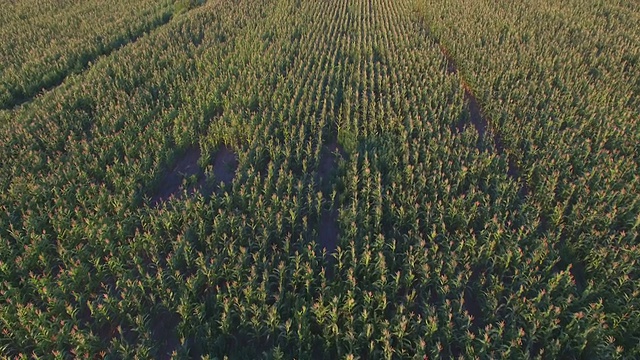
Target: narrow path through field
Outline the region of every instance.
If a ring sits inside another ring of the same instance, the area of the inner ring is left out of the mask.
[[[521,171],[513,159],[506,154],[504,144],[498,131],[491,127],[490,121],[483,112],[482,108],[470,87],[458,69],[457,64],[445,46],[436,37],[432,35],[432,39],[434,39],[446,61],[447,66],[446,70],[448,74],[456,74],[459,78],[464,89],[465,95],[465,100],[469,113],[469,120],[478,132],[479,138],[479,146],[482,139],[491,136],[494,143],[497,154],[501,156],[505,156],[508,164],[507,175],[512,179],[518,182],[520,186],[518,193],[520,200],[525,201],[526,197],[531,193],[531,189],[530,185],[525,178],[521,175]],[[564,238],[561,238],[558,247],[561,252],[561,263],[557,264],[554,271],[558,272],[565,269],[568,265],[580,291],[586,286],[585,273],[585,268],[578,259],[567,254],[569,251]],[[548,232],[549,228],[550,220],[544,212],[539,212],[540,224],[537,231],[542,234]],[[464,127],[464,123],[459,123],[456,127],[458,131],[462,131]],[[469,297],[468,301],[473,301]],[[489,135],[486,133],[489,129]]]
[[[175,17],[171,14],[166,14],[146,25],[143,26],[127,36],[113,41],[102,48],[78,55],[77,60],[80,64],[73,67],[71,65],[65,69],[56,77],[53,80],[47,81],[40,79],[34,81],[37,90],[15,93],[12,94],[12,99],[0,107],[0,110],[13,110],[31,101],[38,96],[53,90],[63,84],[69,76],[76,74],[81,74],[89,70],[91,66],[101,59],[109,56],[127,46],[131,45],[144,36],[154,32],[166,25]],[[192,11],[200,5],[188,11]]]
[[[330,183],[335,177],[338,166],[339,157],[345,158],[346,154],[340,145],[336,142],[331,143],[323,146],[321,154],[320,163],[318,169],[318,182],[325,193],[324,199],[330,199],[329,193],[331,187]],[[338,214],[337,204],[334,199],[334,203],[329,204],[330,208],[323,208],[318,229],[318,240],[320,247],[325,249],[329,255],[337,249],[339,238]]]
[[[507,175],[514,180],[518,181],[521,186],[518,193],[522,200],[529,194],[530,190],[528,185],[525,180],[521,178],[520,170],[515,162],[512,158],[505,154],[505,147],[501,136],[497,130],[492,128],[489,119],[483,111],[481,106],[468,83],[458,69],[458,65],[444,45],[434,36],[433,37],[446,61],[446,72],[451,75],[455,74],[459,78],[464,90],[464,96],[469,114],[469,120],[478,133],[478,147],[480,147],[482,140],[490,136],[495,146],[497,154],[501,156],[506,156],[507,164]],[[465,123],[462,121],[455,126],[459,132],[463,131]]]
[[[172,169],[166,173],[160,183],[159,189],[156,195],[152,198],[151,202],[154,207],[166,201],[173,197],[178,196],[184,179],[187,179],[194,176],[201,178],[203,174],[197,163],[197,162],[200,157],[200,149],[197,147],[191,147],[184,152],[177,160]]]
[[[175,162],[171,170],[167,172],[159,183],[159,187],[155,194],[151,199],[151,205],[155,207],[173,198],[180,198],[182,195],[181,191],[186,189],[189,195],[199,192],[207,199],[218,189],[220,184],[229,185],[233,180],[235,176],[238,164],[237,157],[235,153],[223,144],[218,150],[213,161],[213,180],[208,182],[204,170],[198,164],[201,154],[200,149],[196,146],[188,148]]]
[[[321,194],[322,208],[314,212],[309,225],[318,252],[325,252],[326,256],[324,265],[329,277],[332,273],[333,255],[340,242],[340,232],[339,219],[340,213],[339,194],[333,194],[342,175],[338,172],[340,158],[346,159],[346,153],[337,139],[336,121],[343,102],[344,80],[346,75],[344,71],[345,43],[349,24],[343,14],[347,13],[349,7],[347,3],[331,4],[318,2],[310,4],[308,11],[317,14],[309,22],[295,26],[302,31],[294,39],[297,46],[295,60],[291,67],[292,71],[288,75],[288,81],[293,90],[294,98],[288,111],[294,116],[291,120],[294,126],[309,119],[314,120],[307,124],[308,128],[312,129],[308,140],[314,148],[319,147],[314,166],[314,191]]]

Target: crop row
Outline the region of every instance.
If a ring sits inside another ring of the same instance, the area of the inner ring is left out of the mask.
[[[4,65],[0,70],[0,108],[5,109],[11,108],[30,100],[44,89],[49,89],[60,84],[70,74],[81,72],[101,55],[107,54],[135,40],[142,35],[168,22],[173,14],[187,8],[184,1],[146,1],[140,2],[106,1],[75,2],[43,1],[35,3],[5,4],[16,9],[3,9],[9,14],[14,14],[15,18],[0,20],[0,60]]]
[[[635,354],[640,331],[638,327],[638,303],[630,300],[636,298],[639,287],[637,269],[638,250],[637,245],[640,217],[638,139],[639,76],[638,67],[638,33],[631,24],[638,21],[639,13],[626,2],[597,3],[577,0],[561,6],[550,1],[539,1],[532,6],[512,3],[419,1],[426,25],[456,60],[466,80],[471,83],[492,123],[495,132],[499,134],[511,160],[520,167],[522,180],[531,188],[530,201],[538,210],[542,221],[541,231],[556,240],[564,264],[570,264],[584,302],[602,302],[601,327],[612,343]],[[586,352],[598,348],[598,341],[592,338],[583,343]],[[460,6],[469,9],[460,17]]]
[[[635,332],[635,250],[627,248],[618,252],[593,251],[588,259],[579,251],[585,243],[604,250],[601,238],[586,239],[555,219],[546,204],[564,200],[541,190],[546,177],[530,175],[549,166],[526,154],[519,157],[515,140],[541,140],[531,135],[534,122],[507,124],[494,112],[513,108],[495,104],[497,96],[511,96],[500,86],[487,96],[470,66],[486,63],[480,51],[461,58],[463,34],[446,31],[445,18],[431,18],[437,5],[429,3],[416,14],[416,1],[362,0],[348,1],[239,1],[206,3],[127,47],[99,59],[90,69],[10,113],[0,123],[0,208],[0,288],[1,352],[16,357],[56,355],[60,358],[106,356],[122,357],[297,358],[570,358],[592,354],[613,359],[637,351],[619,331]],[[492,128],[480,135],[472,123],[472,109],[463,83],[471,83]],[[449,72],[440,45],[449,47],[462,72]],[[232,151],[238,166],[221,171],[218,158]],[[589,284],[576,273],[577,258],[594,264],[584,268]],[[588,198],[572,206],[598,211]],[[542,148],[549,159],[562,149],[555,145]],[[168,177],[183,180],[177,190],[165,182]],[[174,199],[153,200],[166,191],[174,192]],[[180,174],[178,169],[195,167],[198,175]],[[588,184],[596,191],[614,194],[610,188]],[[519,176],[509,175],[510,162],[518,165]],[[490,136],[496,133],[505,141],[500,147]],[[620,294],[628,305],[609,299]],[[547,138],[568,141],[551,132]],[[610,271],[595,277],[595,268]],[[631,237],[637,227],[624,228]],[[523,184],[532,188],[525,197]]]

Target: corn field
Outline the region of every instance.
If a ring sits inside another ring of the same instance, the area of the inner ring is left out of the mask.
[[[0,0],[0,289],[0,357],[12,359],[632,359],[640,358],[640,20],[638,1],[466,0],[179,0]]]

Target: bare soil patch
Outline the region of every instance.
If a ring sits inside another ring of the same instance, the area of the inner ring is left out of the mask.
[[[213,171],[216,182],[222,182],[226,185],[230,184],[234,178],[237,170],[238,162],[236,154],[230,149],[223,145],[218,151],[215,158]]]
[[[481,112],[481,109],[476,98],[469,89],[465,88],[465,99],[470,116],[469,119],[476,130],[478,134],[481,139],[485,137],[488,125],[488,122]],[[497,151],[501,152],[498,148]]]
[[[334,175],[338,167],[338,162],[339,156],[346,159],[346,154],[344,150],[336,141],[331,143],[324,146],[321,151],[321,155],[318,168],[318,180],[321,182],[328,180],[332,175]]]
[[[464,292],[464,307],[472,318],[472,330],[476,330],[480,328],[484,327],[483,317],[479,300],[477,296],[478,294],[473,291],[470,284],[478,283],[479,274],[485,272],[478,267],[472,270],[472,274],[469,280],[469,284]]]
[[[159,188],[155,196],[153,196],[151,202],[153,206],[157,206],[161,203],[165,202],[172,198],[180,198],[186,186],[187,194],[191,195],[198,191],[207,199],[217,190],[220,183],[227,185],[231,183],[235,176],[238,164],[237,157],[235,153],[227,147],[223,145],[217,152],[213,164],[213,182],[208,184],[204,171],[198,164],[201,154],[199,147],[192,147],[186,150],[184,154],[179,157],[171,171],[168,172],[161,181]]]
[[[196,187],[203,195],[207,199],[218,190],[221,183],[226,186],[232,183],[232,182],[235,177],[238,165],[237,155],[230,149],[223,144],[217,152],[213,162],[213,181],[208,183],[204,177],[199,181]]]
[[[477,131],[480,139],[484,138],[488,127],[488,122],[483,115],[481,108],[476,98],[467,83],[460,76],[460,80],[464,89],[464,98],[467,105],[467,109],[469,112],[469,119],[470,121]],[[450,75],[458,74],[458,68],[455,62],[447,50],[443,45],[438,44],[440,50],[446,61],[446,73]],[[465,125],[461,122],[457,124],[458,131],[462,131]]]
[[[177,160],[174,166],[164,177],[161,181],[157,193],[152,199],[151,203],[155,206],[168,200],[173,197],[179,196],[181,189],[182,191],[183,180],[195,175],[198,179],[203,177],[203,173],[197,162],[201,155],[199,147],[190,147]]]
[[[173,351],[177,349],[180,345],[177,332],[177,326],[181,319],[179,315],[175,313],[171,313],[167,311],[162,311],[154,317],[151,323],[153,337],[159,344],[159,346],[157,355],[159,359],[170,359]]]
[[[444,56],[446,61],[446,71],[448,75],[450,75],[457,74],[458,70],[456,65],[452,58],[445,47],[440,44],[438,44],[440,51]]]
[[[322,213],[319,225],[318,238],[319,245],[327,251],[327,254],[332,254],[336,249],[338,245],[339,230],[338,223],[338,211],[334,209],[330,210],[326,210]]]
[[[340,157],[346,158],[346,154],[343,148],[335,141],[323,146],[319,162],[317,176],[317,181],[321,188],[326,198],[329,198],[328,194],[331,190],[331,186],[338,169],[338,162]],[[338,245],[338,241],[339,233],[337,204],[333,203],[329,209],[323,210],[319,223],[318,236],[318,243],[321,248],[325,249],[329,255],[334,252]]]

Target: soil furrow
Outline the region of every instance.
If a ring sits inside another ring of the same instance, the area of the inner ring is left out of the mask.
[[[25,92],[19,91],[13,92],[12,99],[0,107],[1,110],[14,110],[23,105],[32,101],[39,96],[55,89],[63,84],[70,76],[84,73],[90,69],[92,65],[101,59],[109,56],[125,47],[133,44],[144,36],[157,31],[171,21],[173,14],[168,13],[151,23],[143,27],[138,31],[123,39],[117,39],[107,46],[92,53],[91,52],[80,55],[76,61],[77,65],[63,70],[54,80],[47,82],[41,80],[37,85],[38,90]],[[188,11],[196,9],[194,8]]]
[[[525,196],[529,193],[529,188],[525,181],[520,177],[520,170],[514,160],[505,154],[505,149],[503,141],[499,133],[490,127],[490,123],[481,106],[471,88],[460,73],[457,65],[447,49],[436,39],[437,44],[446,61],[446,74],[458,76],[464,90],[464,98],[467,109],[469,112],[469,120],[478,133],[479,139],[478,147],[484,138],[491,137],[498,155],[507,157],[507,175],[514,180],[520,180],[521,187],[518,193]],[[460,122],[456,126],[459,132],[464,129],[464,123]]]
[[[521,176],[521,172],[514,159],[505,154],[505,148],[501,136],[495,131],[490,129],[490,122],[483,113],[482,108],[470,87],[459,72],[458,68],[456,63],[446,48],[436,39],[435,40],[442,54],[445,58],[447,67],[446,72],[451,75],[455,74],[459,77],[465,92],[465,100],[469,113],[469,120],[478,132],[480,141],[487,136],[491,136],[498,155],[507,157],[507,176],[521,184],[517,193],[519,199],[524,201],[531,192],[531,188],[527,181]],[[566,253],[570,251],[565,242],[564,236],[561,236],[560,242],[558,246],[561,252],[561,259],[556,272],[568,267],[578,286],[580,292],[586,287],[585,272],[585,268],[578,259]],[[543,234],[549,232],[550,219],[544,212],[540,212],[540,224],[537,230],[538,233]],[[459,123],[456,127],[459,132],[463,130],[465,124]],[[489,128],[491,135],[486,135]]]

